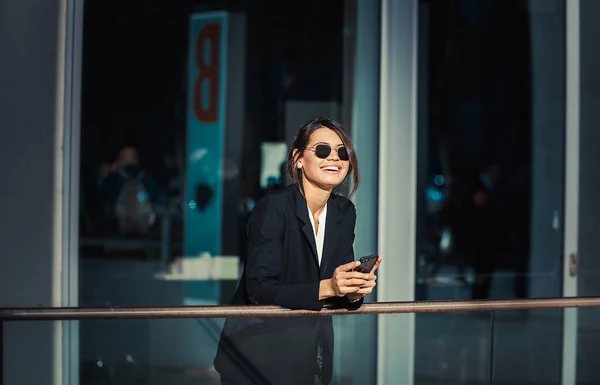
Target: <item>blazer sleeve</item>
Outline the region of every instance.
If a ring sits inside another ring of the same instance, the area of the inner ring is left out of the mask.
[[[342,264],[350,263],[350,262],[354,261],[355,257],[353,245],[355,238],[356,215],[356,211],[355,207],[351,202],[351,214],[349,214],[349,222],[351,222],[351,228],[350,226],[351,235],[349,238],[351,239],[350,243],[346,246],[343,256]],[[345,296],[343,297],[333,297],[325,300],[323,304],[328,304],[333,305],[336,307],[342,307],[351,310],[355,310],[361,307],[364,301],[364,297],[357,301],[352,302]]]
[[[283,255],[283,239],[286,227],[286,220],[283,208],[279,208],[267,197],[258,203],[251,215],[248,230],[248,248],[246,264],[246,288],[250,302],[257,305],[277,305],[293,309],[320,310],[321,306],[319,299],[320,281],[289,284],[282,283]]]

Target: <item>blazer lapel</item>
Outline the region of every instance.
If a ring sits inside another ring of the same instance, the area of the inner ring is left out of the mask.
[[[295,192],[296,215],[302,223],[302,230],[310,246],[313,256],[315,262],[318,267],[318,257],[315,238],[313,228],[309,216],[308,209],[306,201],[297,188],[294,188]]]
[[[333,194],[328,203],[327,210],[327,214],[325,230],[325,235],[320,270],[322,275],[325,273],[328,266],[333,257],[338,241],[340,233],[338,225],[342,218],[340,211],[339,199],[337,199]]]

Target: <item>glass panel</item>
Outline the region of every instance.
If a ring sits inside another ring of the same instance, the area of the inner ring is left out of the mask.
[[[375,384],[377,372],[369,369],[371,363],[363,364],[368,355],[363,348],[374,349],[377,338],[357,330],[347,330],[355,325],[369,325],[382,316],[400,325],[410,325],[406,317],[416,317],[416,334],[420,342],[416,345],[414,383],[421,385],[498,384],[561,384],[561,370],[562,308],[514,311],[363,315],[267,318],[251,318],[217,319],[86,320],[78,321],[81,333],[87,336],[80,346],[80,384],[186,384],[190,383],[220,384],[220,375],[251,367],[253,375],[262,376],[274,374],[288,363],[307,370],[312,384],[316,346],[305,341],[333,341],[334,350],[323,361],[332,368],[332,384]],[[3,367],[5,378],[24,378],[15,360],[27,360],[27,352],[41,341],[48,341],[43,360],[32,362],[31,374],[54,363],[57,332],[70,321],[59,322],[39,321],[30,322],[4,321],[2,337],[4,345]],[[577,384],[593,383],[598,374],[594,364],[600,333],[597,323],[580,323],[577,361]],[[213,364],[221,343],[224,324],[231,343],[218,352],[234,359],[221,359],[216,370]],[[256,371],[261,359],[273,354],[278,349],[282,349],[274,363]],[[580,308],[582,319],[589,320],[599,317],[598,308]],[[321,340],[317,330],[329,330],[333,329],[333,337]],[[266,341],[275,329],[278,335],[274,340]],[[402,367],[402,357],[398,356],[398,367]],[[335,364],[344,359],[344,366]]]
[[[125,384],[129,383],[146,384],[186,384],[190,383],[209,384],[220,384],[218,373],[214,369],[213,363],[224,319],[168,319],[164,320],[99,320],[79,322],[82,337],[80,348],[80,384]]]
[[[360,129],[362,147],[356,151],[372,177],[377,173],[377,126],[379,2],[329,1],[279,1],[265,0],[160,2],[113,2],[86,0],[84,11],[81,170],[80,307],[117,306],[172,306],[230,304],[245,254],[245,233],[249,212],[259,198],[289,182],[282,165],[297,127],[316,116],[328,116],[343,122],[354,134]],[[347,318],[337,334],[341,342],[361,332],[364,376],[372,376],[376,369],[375,318]],[[363,230],[356,232],[357,257],[376,252],[376,217],[370,217]],[[357,202],[357,211],[371,212],[378,183],[368,183],[361,187],[364,203]],[[104,345],[94,333],[94,328],[81,328],[81,346],[91,351]],[[121,327],[123,335],[141,346],[147,337],[136,337],[136,326]],[[353,353],[343,348],[335,364],[338,371]],[[207,328],[197,328],[203,339],[211,338]],[[360,107],[362,114],[352,113]]]
[[[2,385],[21,384],[34,384],[52,382],[53,376],[57,375],[57,367],[61,359],[60,342],[59,338],[62,326],[62,321],[34,322],[6,322],[0,321],[0,378]]]
[[[17,379],[31,378],[28,383],[40,382],[35,373],[50,373],[60,351],[57,344],[58,331],[67,323],[78,322],[82,340],[80,346],[80,385],[137,384],[171,384],[175,385],[196,384],[221,384],[221,375],[228,377],[238,375],[242,372],[259,379],[257,383],[292,383],[293,379],[304,376],[310,380],[301,383],[316,384],[317,353],[316,340],[323,344],[322,367],[327,368],[332,384],[374,384],[376,373],[364,348],[375,350],[376,337],[367,333],[348,333],[347,326],[374,324],[378,315],[355,315],[357,316],[252,318],[212,319],[153,319],[119,320],[47,321],[24,322],[16,321],[0,323],[4,345],[3,370],[7,384],[20,383]],[[35,347],[44,358],[30,364],[30,373],[21,373],[15,360],[27,361],[27,352]],[[231,337],[229,345],[225,345],[221,335],[224,325],[228,328],[227,335]],[[45,349],[39,349],[38,341],[45,341]],[[275,382],[265,382],[264,378],[274,378]],[[333,343],[333,349],[327,350],[328,343]],[[336,364],[344,359],[344,365]]]
[[[156,320],[88,320],[80,322],[81,384],[112,383],[127,383],[134,380],[145,385],[158,383],[187,384],[194,380],[202,384],[219,384],[219,375],[213,365],[225,319],[160,319]],[[305,324],[311,325],[308,338],[313,335],[315,322],[332,322],[334,333],[334,354],[330,363],[333,369],[332,384],[355,384],[374,383],[375,373],[371,358],[376,349],[376,335],[371,332],[371,325],[376,323],[376,315],[358,315],[354,316],[336,316],[330,321],[320,317],[266,318],[242,318],[230,320],[231,328],[240,328],[252,333],[235,332],[242,336],[241,340],[235,339],[234,346],[247,349],[246,343],[248,339],[259,339],[267,330],[279,330],[290,339],[279,347],[288,352],[299,349],[296,345],[307,338]],[[250,362],[253,355],[269,354],[266,341],[250,348]],[[277,365],[284,365],[284,360],[278,360],[272,369],[277,370]],[[275,340],[281,341],[280,333]],[[354,361],[357,365],[347,365]]]
[[[353,131],[352,109],[362,107],[353,96],[368,87],[370,93],[378,88],[378,79],[354,85],[357,75],[352,64],[360,56],[360,69],[378,73],[377,52],[368,45],[369,61],[361,53],[367,39],[357,45],[353,36],[361,19],[361,28],[377,32],[378,17],[364,21],[353,2],[340,1],[207,1],[197,5],[178,3],[110,3],[94,0],[85,2],[82,110],[80,247],[82,292],[80,305],[164,305],[228,303],[234,289],[245,250],[245,230],[250,209],[259,198],[289,182],[282,165],[297,127],[315,116],[330,116],[346,123]],[[358,231],[356,242],[373,253],[369,244]],[[371,2],[370,15],[377,15],[378,2]],[[376,113],[378,106],[370,100],[367,108]]]
[[[495,0],[458,1],[433,0],[420,2],[421,26],[419,71],[427,73],[420,77],[419,134],[418,241],[418,299],[441,299],[551,297],[562,295],[562,228],[565,100],[564,93],[565,71],[565,14],[563,1],[536,2]]]
[[[416,336],[415,353],[414,359],[415,363],[415,385],[460,384],[488,384],[490,379],[492,339],[491,314],[487,312],[474,312],[470,313],[422,313],[415,316],[416,327],[415,332]]]
[[[305,376],[307,380],[301,384],[317,384],[314,374],[317,367],[316,340],[324,344],[333,341],[333,352],[323,350],[323,366],[333,368],[331,384],[338,385],[376,384],[377,371],[370,369],[369,356],[363,347],[375,346],[377,337],[359,332],[347,333],[348,320],[353,319],[352,325],[368,325],[377,321],[377,317],[386,317],[408,326],[402,319],[414,314],[388,314],[384,315],[350,315],[327,317],[242,318],[222,319],[151,319],[129,320],[89,320],[77,321],[82,335],[86,335],[80,346],[80,385],[136,384],[220,384],[221,377],[242,371],[262,380],[255,383],[265,384],[264,376],[276,376],[275,384],[291,384],[295,379]],[[415,384],[486,384],[489,376],[490,351],[491,347],[489,314],[432,314],[419,314],[419,324],[428,328],[417,331],[428,335],[418,352],[419,362],[428,363],[417,368]],[[52,327],[60,328],[63,322],[27,322],[11,321],[4,324],[4,368],[7,378],[16,378],[11,370],[13,359],[26,359],[23,355],[27,348],[36,346],[38,339],[53,336]],[[224,324],[232,338],[226,348],[218,350]],[[55,363],[50,350],[45,362],[32,363],[32,373],[39,367]],[[334,333],[331,337],[318,337],[320,331],[330,330],[328,324],[333,326]],[[40,331],[29,338],[22,333],[23,328]],[[338,360],[344,360],[344,365],[335,365]],[[273,362],[261,368],[261,362]],[[214,361],[218,351],[219,361]],[[292,374],[292,380],[286,380]]]
[[[415,384],[523,384],[561,384],[562,361],[562,309],[458,313],[416,314]],[[585,360],[578,358],[578,365],[585,364]],[[587,312],[596,309],[582,309]]]
[[[592,1],[580,1],[580,8],[580,82],[580,131],[579,142],[579,194],[577,202],[579,207],[578,238],[579,255],[576,259],[577,293],[582,296],[600,296],[600,281],[597,276],[600,269],[600,244],[598,236],[599,230],[600,205],[597,196],[600,183],[600,175],[597,171],[598,156],[594,144],[600,140],[600,131],[597,124],[600,114],[598,103],[600,97],[599,76],[597,69],[600,61],[600,53],[595,47],[595,37],[600,30],[600,26],[597,21],[600,16],[600,3]]]
[[[565,10],[563,1],[538,2],[495,0],[433,0],[420,2],[419,77],[419,138],[416,300],[427,300],[554,297],[562,296],[562,217],[564,180],[565,64]],[[494,383],[533,383],[542,376],[544,383],[560,382],[563,312],[498,313],[495,331],[494,358]],[[417,351],[426,335],[417,332],[415,344]],[[425,364],[416,360],[416,368]]]
[[[579,2],[580,64],[580,133],[579,156],[580,168],[578,204],[579,205],[578,246],[579,255],[575,259],[575,271],[577,279],[577,294],[581,296],[600,296],[600,282],[598,278],[600,270],[600,252],[599,231],[600,205],[598,199],[598,187],[600,183],[600,174],[598,170],[598,158],[596,144],[600,139],[600,131],[598,125],[600,114],[599,104],[600,96],[598,65],[600,61],[600,53],[596,47],[596,37],[600,31],[598,20],[600,16],[600,3],[592,0],[583,0]],[[594,357],[598,356],[600,338],[599,321],[600,314],[599,309],[579,309],[575,323],[577,324],[576,351],[577,357],[576,384],[588,384],[597,382],[600,377],[600,367]],[[572,351],[567,353],[576,354]]]
[[[582,308],[577,310],[579,321],[577,327],[577,352],[567,352],[571,354],[576,354],[577,359],[576,368],[576,384],[592,384],[598,381],[600,377],[600,368],[596,358],[600,352],[600,323],[598,322],[600,315],[600,308]]]
[[[538,309],[540,310],[502,311],[493,313],[494,334],[492,355],[493,355],[493,384],[561,384],[562,364],[563,318],[563,309]]]

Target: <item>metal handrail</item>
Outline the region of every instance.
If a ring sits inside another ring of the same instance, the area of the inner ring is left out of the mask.
[[[384,302],[368,303],[355,310],[326,308],[320,311],[300,310],[292,310],[276,306],[211,306],[189,307],[137,307],[121,308],[117,307],[105,308],[0,308],[0,321],[78,320],[103,319],[144,319],[201,318],[267,317],[321,316],[371,314],[426,313],[455,312],[470,312],[539,309],[593,307],[600,307],[600,297],[573,297],[566,298],[517,299],[507,300],[447,301],[399,302]]]

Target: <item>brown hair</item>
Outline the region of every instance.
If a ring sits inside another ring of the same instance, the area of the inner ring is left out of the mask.
[[[329,118],[318,118],[310,121],[303,125],[297,132],[289,152],[287,163],[288,171],[295,184],[303,191],[302,180],[302,170],[296,167],[298,159],[303,155],[305,150],[309,143],[310,138],[314,131],[321,128],[328,128],[334,131],[341,139],[344,146],[345,146],[349,156],[350,167],[348,171],[349,176],[351,172],[353,176],[353,186],[350,194],[350,198],[354,195],[358,188],[359,182],[359,172],[357,156],[352,142],[348,132],[341,123]],[[294,155],[294,150],[298,151]]]

